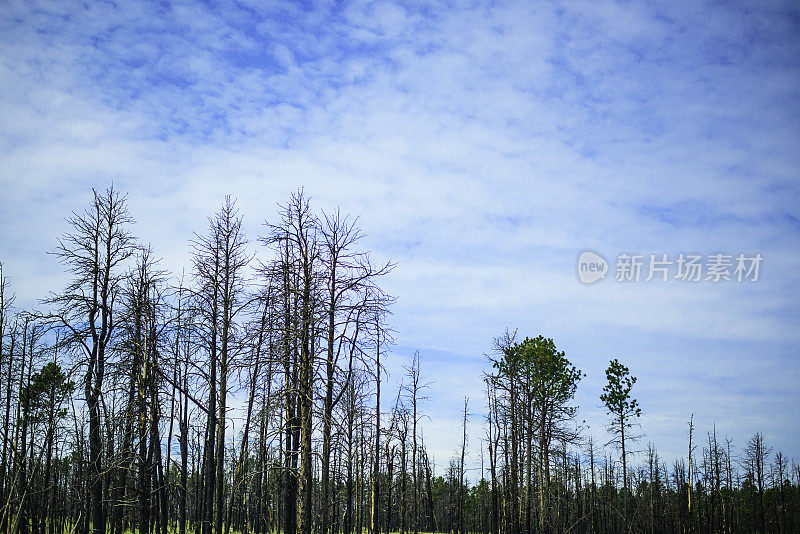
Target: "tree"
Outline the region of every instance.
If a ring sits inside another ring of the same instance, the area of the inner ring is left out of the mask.
[[[572,365],[563,351],[558,351],[552,339],[539,336],[534,339],[527,339],[514,347],[520,357],[522,367],[524,390],[532,411],[529,416],[528,429],[529,435],[538,429],[539,445],[539,478],[540,528],[544,529],[548,509],[546,497],[550,481],[550,468],[549,455],[552,441],[557,440],[565,444],[576,442],[579,432],[572,426],[566,424],[574,419],[578,407],[570,405],[582,376],[581,370]],[[529,491],[531,487],[529,475],[528,480]],[[533,457],[530,450],[527,458]]]
[[[297,527],[302,534],[310,534],[312,527],[313,469],[312,462],[313,404],[316,379],[314,363],[318,347],[320,296],[322,252],[319,233],[319,222],[310,209],[309,202],[302,190],[292,195],[288,203],[281,207],[279,224],[267,224],[269,234],[261,241],[275,249],[279,257],[269,271],[281,281],[281,296],[284,321],[282,328],[284,351],[283,359],[286,376],[287,442],[286,451],[288,485],[284,510],[286,517],[285,530],[287,534],[294,534],[294,506],[298,506]],[[296,470],[297,448],[300,454],[300,468]]]
[[[498,423],[507,428],[504,453],[510,457],[509,468],[508,500],[510,509],[511,531],[518,532],[520,528],[519,490],[523,487],[527,489],[525,517],[526,529],[530,526],[532,511],[532,465],[536,454],[539,519],[539,528],[544,531],[548,521],[550,474],[550,451],[552,442],[574,443],[580,434],[572,424],[578,408],[570,404],[583,373],[566,358],[564,351],[558,351],[552,339],[541,336],[516,343],[514,334],[507,332],[494,341],[498,356],[491,360],[495,371],[486,381],[495,388],[494,409],[500,415]],[[518,480],[524,467],[527,477],[523,485]],[[490,451],[490,463],[492,455],[497,456],[497,451]],[[520,456],[526,461],[520,467]],[[536,437],[536,452],[532,444]]]
[[[610,442],[618,445],[621,450],[623,469],[623,484],[624,516],[627,524],[627,494],[628,486],[626,452],[626,430],[636,425],[632,421],[639,417],[641,413],[637,400],[631,397],[630,392],[637,379],[630,375],[629,369],[614,358],[606,370],[607,383],[600,397],[612,419],[607,427],[614,437]],[[635,440],[635,436],[628,435],[628,440]]]
[[[226,196],[221,208],[209,221],[208,235],[196,238],[194,256],[195,276],[199,287],[196,292],[205,335],[205,342],[210,361],[208,423],[206,431],[206,492],[204,534],[209,534],[212,521],[217,532],[222,532],[224,516],[225,446],[228,382],[229,373],[241,348],[238,337],[240,329],[236,317],[248,303],[245,293],[246,285],[245,269],[249,261],[246,251],[247,241],[242,231],[242,219],[231,196]]]
[[[373,450],[373,462],[371,492],[371,504],[370,508],[371,516],[371,532],[375,534],[380,534],[380,524],[378,511],[380,486],[379,480],[380,466],[380,438],[381,430],[380,426],[381,412],[380,408],[381,396],[380,390],[382,369],[380,360],[381,352],[379,322],[376,318],[376,333],[375,362],[376,396],[375,417],[375,444]]]
[[[467,432],[468,406],[469,398],[465,396],[464,403],[464,408],[462,422],[462,442],[459,469],[458,507],[457,515],[458,519],[457,530],[459,534],[465,534],[464,513],[464,491],[465,457],[467,441]]]
[[[504,516],[506,527],[499,530],[515,534],[520,533],[519,501],[519,445],[518,434],[520,430],[519,414],[520,378],[521,378],[519,356],[515,343],[516,331],[510,333],[507,329],[504,334],[494,340],[496,358],[489,358],[496,372],[486,377],[487,382],[495,389],[495,410],[497,414],[497,424],[502,428],[504,456],[506,460],[506,481],[504,485],[504,496],[509,511]]]
[[[135,240],[127,228],[133,221],[127,209],[125,197],[116,192],[112,186],[102,194],[93,189],[93,203],[82,215],[74,214],[67,220],[74,231],[63,235],[53,253],[72,275],[72,280],[61,293],[53,294],[44,302],[55,307],[55,311],[47,316],[54,325],[64,330],[62,344],[82,354],[85,373],[83,381],[85,398],[89,412],[89,461],[92,529],[97,534],[105,534],[106,520],[103,496],[103,483],[104,471],[102,461],[100,400],[102,395],[107,353],[117,326],[115,308],[124,274],[124,264],[136,250]]]
[[[745,465],[748,472],[755,482],[758,495],[757,503],[759,531],[763,534],[766,530],[765,507],[764,499],[765,485],[765,466],[766,460],[772,452],[772,448],[765,445],[763,434],[757,432],[750,440],[745,449]]]
[[[5,340],[7,329],[9,325],[8,313],[14,301],[14,296],[9,293],[9,282],[8,277],[4,275],[2,262],[0,262],[0,377],[4,371],[8,378],[7,387],[5,394],[6,398],[6,403],[5,416],[3,422],[3,426],[6,430],[3,434],[2,460],[0,463],[0,497],[4,496],[4,491],[6,484],[7,452],[9,444],[8,431],[11,397],[11,382],[13,362],[13,347],[14,339],[12,336],[11,346],[7,352],[5,349]]]
[[[492,534],[499,534],[500,528],[497,475],[497,451],[500,438],[500,431],[498,422],[497,405],[497,401],[490,381],[486,379],[487,399],[487,420],[488,426],[486,434],[490,466],[491,486],[491,495],[492,525],[491,530]]]
[[[30,377],[29,384],[22,389],[20,399],[24,407],[23,410],[32,425],[45,425],[43,442],[41,453],[45,457],[43,489],[46,493],[45,504],[48,508],[47,512],[52,513],[53,503],[51,483],[53,452],[56,430],[60,422],[67,414],[67,409],[61,407],[68,397],[73,393],[74,383],[68,379],[56,361],[50,361]],[[40,530],[44,533],[44,524],[48,514],[44,513],[42,517],[42,524]],[[30,486],[32,481],[28,480],[24,482]],[[34,524],[35,530],[38,525]]]
[[[356,224],[337,210],[333,215],[325,215],[317,225],[321,237],[322,283],[323,287],[321,300],[325,351],[324,391],[322,416],[323,424],[323,440],[321,464],[321,533],[327,534],[330,519],[329,500],[331,446],[332,442],[332,414],[347,388],[353,373],[352,357],[346,369],[338,364],[343,353],[355,354],[347,349],[358,343],[360,334],[368,330],[368,325],[374,326],[376,342],[376,373],[378,404],[380,395],[380,338],[387,335],[381,321],[391,299],[377,287],[377,279],[390,271],[394,266],[389,262],[379,268],[374,268],[368,254],[354,250],[362,235]],[[379,407],[376,438],[379,442]],[[377,480],[373,489],[377,492]],[[375,453],[376,462],[380,454]]]
[[[164,315],[164,285],[165,273],[156,269],[157,262],[153,259],[151,247],[145,247],[138,253],[135,267],[129,274],[123,295],[125,332],[122,347],[128,358],[126,363],[128,379],[128,405],[125,414],[127,419],[122,451],[123,461],[127,459],[132,438],[131,420],[135,411],[138,442],[138,452],[137,456],[140,530],[149,530],[150,520],[152,487],[156,487],[157,513],[155,517],[158,530],[165,534],[167,517],[163,480],[163,468],[161,460],[161,440],[159,434],[161,407],[158,394],[163,375],[161,368],[163,363],[160,358],[166,319]],[[122,509],[122,503],[118,501],[113,518],[114,528],[121,528],[116,516]],[[122,465],[120,492],[124,492],[127,465]]]
[[[420,356],[419,351],[415,351],[410,366],[406,367],[406,371],[408,375],[409,381],[407,388],[407,392],[411,405],[412,443],[412,459],[411,463],[412,477],[412,519],[413,533],[418,534],[419,530],[419,492],[417,475],[418,471],[417,467],[418,453],[417,430],[419,421],[421,416],[419,413],[419,404],[427,398],[419,396],[423,389],[427,388],[427,384],[421,383]]]

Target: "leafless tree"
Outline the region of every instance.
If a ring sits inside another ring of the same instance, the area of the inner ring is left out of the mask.
[[[124,275],[125,262],[133,255],[136,246],[134,238],[128,229],[133,220],[128,211],[125,198],[111,187],[102,193],[93,190],[93,204],[81,214],[75,214],[68,220],[73,232],[63,235],[53,253],[70,272],[72,279],[63,291],[51,295],[45,302],[55,309],[46,317],[64,330],[62,341],[64,345],[83,354],[85,367],[84,392],[89,414],[89,458],[92,527],[95,533],[104,534],[106,527],[105,503],[103,498],[104,474],[102,459],[100,402],[103,390],[107,351],[117,327],[115,309]]]

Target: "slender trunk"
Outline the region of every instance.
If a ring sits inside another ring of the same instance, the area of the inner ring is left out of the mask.
[[[386,534],[390,534],[391,532],[393,515],[392,496],[393,472],[395,447],[389,448],[389,440],[387,439],[385,450],[386,450],[387,472],[387,492],[385,500],[386,504]]]
[[[379,480],[380,458],[380,387],[381,383],[380,354],[380,340],[378,336],[376,355],[376,398],[375,419],[376,417],[375,432],[374,461],[372,478],[371,505],[371,519],[372,521],[371,530],[373,534],[380,534],[380,529],[378,508],[379,504]]]
[[[466,396],[465,398],[463,420],[463,432],[461,453],[459,469],[458,507],[458,532],[465,534],[464,521],[464,468],[466,444],[466,428],[468,412],[468,399]]]

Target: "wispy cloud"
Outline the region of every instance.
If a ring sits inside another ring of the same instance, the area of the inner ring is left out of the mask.
[[[424,373],[445,385],[455,365],[473,402],[482,397],[482,355],[502,328],[519,326],[521,335],[550,335],[588,373],[578,397],[593,430],[600,433],[603,417],[597,401],[606,360],[617,355],[636,373],[645,411],[644,431],[670,455],[680,454],[685,421],[693,410],[708,425],[716,421],[741,444],[755,430],[766,430],[774,445],[799,459],[800,438],[797,434],[798,372],[800,289],[797,279],[800,191],[800,14],[794,2],[715,4],[620,2],[415,4],[387,2],[226,2],[218,4],[128,2],[122,8],[106,3],[10,2],[0,16],[0,185],[0,252],[23,303],[30,306],[60,279],[58,264],[43,255],[65,227],[64,217],[87,203],[88,188],[114,182],[129,193],[140,237],[153,243],[172,270],[188,264],[187,241],[228,192],[239,199],[251,238],[289,192],[303,184],[321,209],[337,206],[360,216],[370,249],[400,264],[386,284],[399,299],[393,315],[398,369],[414,348],[422,348]],[[758,284],[579,284],[574,273],[577,254],[588,247],[614,258],[618,253],[761,252],[766,260]],[[439,426],[457,423],[461,400],[434,386],[428,410]],[[455,447],[427,426],[426,435],[439,461]]]

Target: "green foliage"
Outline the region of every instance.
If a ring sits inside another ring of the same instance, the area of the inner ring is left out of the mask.
[[[580,379],[585,375],[568,360],[563,351],[558,351],[553,340],[540,335],[534,339],[526,338],[521,343],[511,343],[504,347],[502,357],[492,362],[498,373],[493,379],[505,377],[520,380],[525,384],[532,397],[533,402],[538,406],[561,406],[574,397]],[[577,412],[577,407],[565,407],[565,416],[572,417]]]
[[[23,388],[21,394],[21,399],[24,411],[30,422],[40,422],[48,417],[51,412],[55,412],[55,419],[60,419],[66,415],[66,409],[58,409],[63,401],[74,389],[74,383],[68,380],[58,364],[49,361],[42,369],[31,376],[30,384]]]
[[[628,419],[641,416],[641,410],[636,399],[631,398],[630,392],[637,379],[630,375],[630,370],[616,359],[611,360],[609,367],[606,370],[607,384],[603,389],[603,393],[600,397],[607,409],[609,414],[623,424],[627,424]]]

